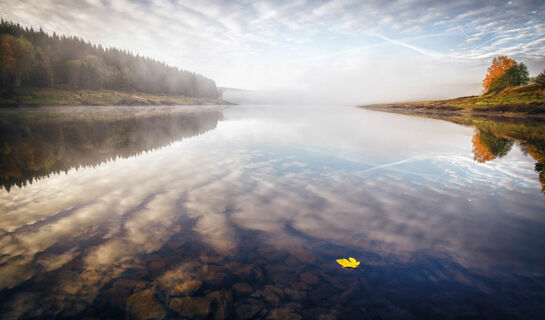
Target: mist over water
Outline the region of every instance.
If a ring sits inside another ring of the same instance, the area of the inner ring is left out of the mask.
[[[479,129],[437,120],[382,113],[343,106],[262,106],[242,105],[224,109],[196,107],[188,111],[162,107],[112,110],[87,109],[85,125],[77,122],[79,109],[48,109],[49,121],[35,123],[33,116],[38,110],[12,116],[11,134],[2,134],[4,150],[20,167],[2,173],[5,185],[0,192],[0,307],[6,318],[95,316],[118,317],[145,315],[154,318],[186,316],[192,318],[219,316],[236,319],[252,311],[256,319],[286,314],[294,318],[316,318],[320,315],[341,318],[416,318],[420,317],[539,318],[542,304],[544,254],[545,204],[534,159],[515,145],[497,159],[483,163],[475,161],[472,140]],[[360,270],[341,269],[334,260],[351,256],[362,262]],[[18,172],[25,172],[27,178],[21,188],[13,181]],[[43,140],[45,130],[65,133]],[[111,131],[98,130],[106,120]],[[188,310],[187,304],[203,307]]]

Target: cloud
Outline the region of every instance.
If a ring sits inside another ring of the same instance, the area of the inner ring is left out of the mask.
[[[476,2],[467,0],[446,2],[430,1],[354,1],[350,0],[312,1],[222,1],[218,0],[181,2],[164,0],[142,1],[75,1],[59,0],[55,1],[5,0],[0,5],[0,16],[29,26],[42,27],[47,31],[79,36],[96,43],[118,47],[201,73],[216,80],[220,86],[256,89],[283,87],[301,89],[310,79],[300,79],[300,75],[325,67],[318,62],[310,63],[316,56],[337,56],[336,65],[350,67],[353,58],[359,59],[358,63],[363,66],[368,55],[354,56],[345,60],[338,53],[362,47],[372,56],[381,55],[381,50],[376,50],[377,39],[368,35],[379,34],[384,46],[390,46],[392,54],[387,59],[375,62],[376,70],[367,66],[354,70],[361,73],[376,73],[397,62],[411,64],[411,54],[402,49],[408,48],[425,55],[459,63],[459,72],[471,73],[471,83],[479,82],[492,56],[506,54],[527,62],[533,75],[541,71],[536,61],[541,61],[545,46],[540,40],[545,37],[545,7],[541,1],[523,0],[510,3],[499,1]],[[442,69],[429,70],[437,78],[446,78],[446,82],[461,84],[461,78],[444,76]],[[388,80],[373,81],[378,89],[389,86]],[[365,95],[350,94],[356,96],[351,103],[367,99]],[[402,83],[391,89],[408,92]],[[292,64],[293,59],[310,61],[301,65]],[[414,95],[400,94],[398,99],[412,99]],[[443,37],[427,37],[439,33],[447,34]],[[464,95],[476,93],[465,88]],[[392,75],[386,72],[382,78],[389,79]],[[418,83],[416,75],[411,82]],[[331,83],[340,80],[332,77]]]

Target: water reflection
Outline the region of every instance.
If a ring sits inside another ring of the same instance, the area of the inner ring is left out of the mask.
[[[509,153],[515,142],[515,140],[507,138],[495,136],[493,133],[491,133],[477,129],[475,134],[472,139],[473,145],[474,160],[480,163],[482,163],[503,157]],[[522,153],[526,155],[530,155],[536,161],[535,166],[535,170],[539,175],[539,180],[542,186],[542,191],[545,195],[545,175],[544,171],[545,163],[545,142],[540,140],[518,140],[517,143]]]
[[[236,106],[225,111],[226,121],[218,122],[217,128],[197,137],[176,142],[157,150],[48,177],[9,192],[0,190],[0,310],[6,318],[56,317],[145,318],[270,318],[275,319],[330,318],[538,318],[541,314],[545,258],[545,215],[545,200],[538,190],[533,161],[514,147],[508,154],[482,164],[473,160],[472,128],[441,121],[362,111],[354,108],[320,109]],[[363,273],[340,269],[334,259],[351,255],[362,261]],[[489,138],[478,139],[488,153],[494,150]]]
[[[473,146],[474,160],[480,163],[482,163],[493,160],[496,158],[501,158],[509,153],[515,141],[512,140],[496,136],[487,132],[482,132],[478,129],[472,140]]]
[[[535,160],[535,170],[539,175],[539,180],[542,186],[541,190],[545,195],[545,175],[544,171],[545,157],[545,124],[538,120],[528,123],[521,124],[514,121],[510,122],[505,119],[502,121],[496,121],[488,119],[482,119],[466,117],[448,117],[445,119],[457,123],[461,123],[475,127],[475,133],[472,139],[474,160],[480,163],[482,163],[506,156],[511,150],[515,143],[523,154],[530,156]]]
[[[221,110],[214,110],[213,108],[178,110],[171,108],[157,108],[148,110],[123,108],[109,109],[99,108],[88,110],[80,108],[46,108],[38,111],[30,109],[24,110],[4,110],[0,120],[0,187],[8,190],[15,185],[21,187],[34,180],[54,173],[65,172],[72,168],[86,166],[95,166],[106,161],[120,157],[125,158],[158,148],[186,137],[194,136],[215,128],[221,117]]]

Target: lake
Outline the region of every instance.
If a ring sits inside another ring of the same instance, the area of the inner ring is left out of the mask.
[[[238,106],[228,108],[211,106],[175,107],[71,107],[0,110],[0,317],[7,319],[28,318],[101,318],[161,319],[168,318],[236,319],[540,319],[545,313],[545,196],[542,191],[545,184],[545,124],[520,121],[477,119],[448,121],[377,112],[345,106]],[[362,263],[355,269],[341,268],[336,259],[353,257]]]

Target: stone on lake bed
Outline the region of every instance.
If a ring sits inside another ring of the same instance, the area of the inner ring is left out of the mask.
[[[253,276],[259,279],[263,279],[262,271],[257,266],[250,264],[243,264],[245,265],[241,265],[238,269],[232,271],[235,275],[241,278],[249,278]]]
[[[278,261],[283,259],[286,257],[287,253],[286,251],[273,247],[265,246],[267,247],[261,247],[257,250],[260,256],[271,262],[274,261]]]
[[[268,285],[262,290],[259,290],[255,291],[252,295],[252,297],[258,297],[262,299],[270,305],[275,306],[279,304],[281,299],[284,295],[283,290],[274,286]]]
[[[212,300],[215,306],[214,317],[215,320],[221,320],[229,318],[231,312],[233,300],[232,292],[224,290],[220,291],[216,291],[209,293],[206,297]]]
[[[284,260],[284,262],[285,264],[293,267],[293,266],[297,266],[301,264],[301,261],[295,257],[290,255],[287,259]]]
[[[289,288],[297,290],[311,290],[312,288],[311,286],[303,282],[292,282],[289,286]]]
[[[174,296],[179,295],[191,295],[198,291],[202,285],[202,281],[198,280],[191,280],[181,283],[176,283],[170,292],[170,294]]]
[[[212,299],[208,297],[186,297],[182,298],[174,298],[170,300],[169,307],[174,310],[184,317],[194,318],[197,317],[206,317],[210,312]]]
[[[310,285],[314,285],[318,284],[320,280],[319,279],[317,276],[310,272],[305,272],[300,275],[301,282],[302,281]]]
[[[298,320],[302,319],[301,315],[300,315],[296,313],[290,308],[278,308],[271,310],[267,319],[276,320]]]
[[[253,291],[253,287],[249,284],[244,282],[238,282],[234,284],[233,287],[236,292],[240,294],[248,294],[252,292]]]
[[[266,285],[265,287],[265,291],[271,291],[278,295],[278,296],[282,297],[284,294],[283,290],[275,286],[271,285]]]
[[[291,300],[298,301],[302,300],[307,297],[307,293],[306,291],[298,290],[287,288],[285,288],[284,292]]]
[[[202,265],[194,262],[188,262],[179,265],[174,268],[167,271],[162,274],[158,279],[160,286],[164,288],[170,288],[174,286],[174,284],[181,282],[185,282],[190,280],[194,280],[196,278],[196,274],[195,270]]]
[[[307,250],[303,249],[299,249],[295,250],[290,250],[291,255],[301,262],[305,263],[306,264],[316,264],[317,259],[316,255]]]
[[[165,309],[161,303],[155,298],[151,289],[139,291],[129,297],[127,301],[127,310],[130,318],[135,319],[140,319],[144,320],[149,319],[161,319],[165,317],[166,313]]]
[[[236,314],[238,319],[250,319],[254,317],[256,315],[263,309],[260,305],[254,304],[245,304],[238,306],[236,309]]]
[[[100,293],[97,299],[101,299],[111,306],[115,306],[119,308],[124,309],[128,298],[131,294],[132,290],[136,287],[138,281],[124,279],[120,279],[115,281],[112,287]]]
[[[227,256],[223,255],[212,253],[210,253],[206,255],[201,255],[200,258],[201,261],[206,264],[211,263],[218,263],[224,260],[226,257]]]
[[[264,297],[266,302],[273,306],[279,305],[280,299],[276,294],[271,291],[265,291],[265,295]]]

